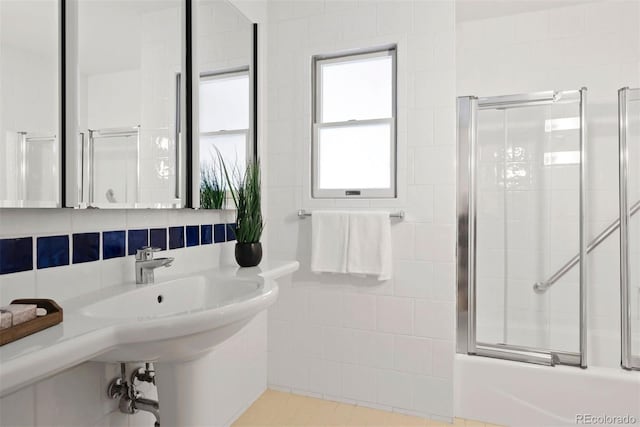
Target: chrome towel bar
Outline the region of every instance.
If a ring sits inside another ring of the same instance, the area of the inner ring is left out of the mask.
[[[312,216],[312,212],[308,211],[304,209],[300,209],[297,213],[298,217],[301,219]],[[391,218],[398,218],[402,220],[405,218],[405,212],[403,211],[397,211],[399,212],[394,212],[389,214],[390,219]]]

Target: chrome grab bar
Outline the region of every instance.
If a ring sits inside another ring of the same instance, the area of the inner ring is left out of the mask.
[[[533,285],[533,288],[536,293],[544,293],[554,284],[567,273],[576,265],[579,263],[580,258],[579,254],[571,259],[556,272],[545,281],[537,282]],[[593,239],[587,247],[587,253],[590,253],[620,227],[620,217]],[[630,216],[635,215],[640,209],[640,199],[630,208]]]

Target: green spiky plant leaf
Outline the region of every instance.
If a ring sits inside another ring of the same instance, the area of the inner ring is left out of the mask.
[[[236,240],[240,243],[256,243],[260,241],[264,226],[261,210],[261,180],[260,165],[258,161],[247,162],[245,171],[240,171],[236,168],[230,173],[222,157],[220,152],[218,152],[218,157],[223,170],[233,200],[237,210],[236,217]]]
[[[218,160],[218,165],[206,164],[201,164],[200,205],[202,209],[223,209],[226,201],[226,187],[222,169],[220,166]]]

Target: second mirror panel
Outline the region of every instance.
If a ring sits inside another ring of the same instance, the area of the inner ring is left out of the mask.
[[[226,187],[220,157],[223,161],[232,179],[243,175],[247,162],[254,157],[253,100],[253,24],[228,1],[212,0],[196,0],[196,17],[197,15],[195,39],[197,71],[199,76],[199,81],[193,85],[196,92],[199,132],[194,138],[194,168],[199,169],[200,207],[210,209],[224,208]]]
[[[183,56],[183,20],[184,6],[181,0],[97,0],[77,2],[78,110],[78,156],[82,161],[80,177],[80,205],[104,208],[152,208],[183,207],[180,185],[181,136],[180,131],[181,113],[180,91]]]

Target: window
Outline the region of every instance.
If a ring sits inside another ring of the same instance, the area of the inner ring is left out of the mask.
[[[396,196],[396,137],[395,133],[396,97],[396,51],[393,47],[350,55],[314,57],[314,96],[312,164],[313,174],[313,198],[392,198]]]
[[[230,172],[236,169],[243,173],[246,167],[249,138],[250,116],[250,86],[248,70],[244,70],[205,74],[201,75],[199,97],[200,109],[199,116],[200,138],[200,162],[202,170],[216,169],[218,159],[216,149],[220,152],[225,163]]]

